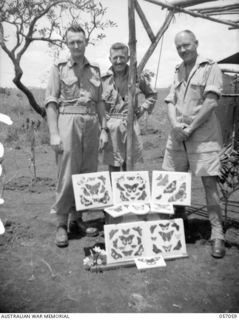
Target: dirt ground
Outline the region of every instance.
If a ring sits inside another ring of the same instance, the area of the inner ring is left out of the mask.
[[[224,259],[213,259],[210,255],[210,246],[209,241],[210,227],[202,209],[195,212],[197,208],[202,207],[205,203],[201,182],[194,178],[192,189],[193,194],[192,205],[188,210],[192,230],[195,237],[191,243],[187,243],[188,258],[167,261],[167,266],[140,272],[134,267],[106,271],[102,273],[95,273],[85,270],[83,266],[84,249],[100,243],[104,243],[103,227],[104,221],[104,216],[102,212],[90,213],[83,217],[92,225],[97,225],[101,231],[99,236],[94,238],[80,237],[71,238],[68,248],[60,249],[54,244],[55,232],[55,221],[54,216],[49,214],[50,207],[54,199],[55,169],[53,152],[47,147],[41,147],[36,154],[38,182],[30,187],[30,174],[27,157],[23,150],[6,150],[5,162],[8,182],[4,194],[5,203],[0,207],[0,216],[5,225],[6,231],[4,235],[0,236],[0,312],[22,312],[113,313],[131,313],[140,312],[163,313],[208,313],[239,312],[239,275],[238,271],[239,253],[238,246],[233,241],[238,230],[238,214],[238,208],[229,210],[228,216],[234,220],[233,227],[227,230],[227,251]],[[161,169],[162,151],[157,148],[160,137],[156,133],[144,137],[145,155],[145,163],[136,167],[146,170]],[[100,169],[105,170],[102,165]]]

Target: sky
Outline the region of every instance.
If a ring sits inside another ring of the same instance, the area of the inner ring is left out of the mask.
[[[167,87],[171,84],[176,64],[180,63],[180,59],[175,49],[174,40],[175,34],[181,30],[188,29],[192,30],[195,34],[199,42],[198,52],[203,55],[218,61],[239,51],[239,30],[228,30],[229,26],[194,17],[181,13],[175,15],[174,19],[171,23],[163,38],[159,43],[153,54],[144,68],[156,73],[159,62],[159,71],[157,80],[153,78],[152,85],[160,88]],[[112,20],[117,23],[118,27],[105,30],[106,38],[97,43],[93,46],[89,45],[86,50],[86,57],[91,61],[98,63],[103,74],[110,67],[109,56],[109,49],[112,43],[117,42],[123,42],[128,44],[128,0],[100,0],[104,7],[108,7],[107,12],[105,17]],[[25,54],[21,64],[24,73],[21,81],[28,86],[41,87],[45,88],[49,70],[53,62],[53,58],[45,42],[38,41],[33,43]],[[167,10],[161,10],[161,7],[143,0],[138,0],[155,34],[160,28],[165,18]],[[14,73],[13,66],[7,55],[0,48],[0,87],[14,87],[12,80]],[[148,36],[136,12],[137,63],[139,63],[150,44]],[[159,60],[161,46],[162,44],[162,52]],[[230,16],[226,16],[222,18],[230,18]],[[13,40],[10,35],[10,41]],[[62,55],[67,54],[64,51]]]

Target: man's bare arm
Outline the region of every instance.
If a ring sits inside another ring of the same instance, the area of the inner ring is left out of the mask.
[[[50,144],[55,151],[58,152],[62,152],[63,150],[61,139],[59,134],[58,125],[58,115],[57,106],[55,102],[49,102],[46,109],[47,117],[47,121],[49,129],[50,135]]]
[[[172,129],[172,134],[174,135],[175,139],[179,141],[183,141],[186,140],[187,136],[187,135],[183,129],[184,128],[184,124],[178,122],[176,116],[176,108],[174,104],[172,103],[168,103],[168,115],[169,121],[171,125]]]
[[[105,106],[103,101],[99,101],[96,108],[98,116],[101,126],[101,132],[99,142],[99,151],[101,152],[104,148],[108,141],[108,134],[106,130],[105,129],[107,126],[106,118],[105,113]]]
[[[187,135],[188,137],[201,125],[205,122],[206,122],[208,118],[212,112],[218,105],[218,96],[216,93],[210,92],[206,94],[206,97],[199,112],[195,118],[190,125],[185,128],[184,131]]]

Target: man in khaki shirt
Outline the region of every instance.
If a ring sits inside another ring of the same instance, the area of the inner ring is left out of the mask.
[[[98,230],[86,230],[84,226],[80,213],[76,213],[72,182],[72,175],[97,171],[98,154],[98,150],[102,151],[108,140],[106,125],[104,105],[102,98],[102,86],[99,68],[94,64],[90,63],[85,57],[85,49],[86,45],[85,32],[80,26],[74,25],[67,29],[66,36],[66,42],[70,52],[71,56],[55,64],[52,68],[48,85],[46,91],[46,102],[45,102],[50,135],[50,143],[56,154],[56,160],[58,167],[58,178],[56,190],[56,201],[53,206],[53,210],[56,214],[57,220],[57,230],[55,242],[57,246],[63,247],[68,245],[68,218],[71,213],[70,228],[85,229],[85,231],[91,233]],[[101,125],[101,129],[99,131],[99,121]]]
[[[174,81],[169,94],[165,100],[168,105],[168,114],[170,123],[172,128],[168,138],[163,164],[163,169],[170,171],[186,171],[190,170],[195,176],[200,176],[205,190],[208,214],[211,225],[211,230],[212,256],[216,258],[222,258],[225,254],[224,237],[222,223],[221,211],[217,186],[217,177],[219,173],[219,155],[222,145],[222,137],[220,127],[215,112],[222,89],[222,75],[220,70],[216,63],[210,59],[205,58],[197,54],[198,42],[194,34],[190,30],[185,30],[176,34],[175,43],[179,55],[183,61],[180,65],[176,67]],[[185,207],[175,207],[176,215],[180,215],[185,217]]]
[[[106,73],[102,76],[103,88],[103,97],[105,104],[107,120],[107,126],[109,130],[109,140],[103,152],[103,163],[109,166],[109,171],[120,171],[121,169],[126,170],[126,155],[127,133],[128,96],[129,67],[127,63],[129,59],[129,49],[125,44],[117,42],[112,45],[110,49],[110,56],[109,58],[112,65]],[[134,112],[133,135],[134,135],[133,156],[134,162],[142,161],[142,143],[140,137],[140,131],[139,124],[137,119],[146,111],[151,114],[157,99],[157,93],[152,88],[150,84],[150,77],[145,71],[137,78],[136,91],[136,102],[139,95],[144,96],[143,101],[138,105],[134,105]]]

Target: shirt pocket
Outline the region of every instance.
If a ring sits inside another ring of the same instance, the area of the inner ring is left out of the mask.
[[[176,81],[173,86],[174,90],[171,90],[170,95],[169,93],[168,97],[174,104],[181,104],[181,103],[183,100],[184,95],[184,91],[185,89],[183,87],[183,80],[179,81]]]
[[[90,78],[89,81],[89,89],[92,100],[97,101],[101,99],[100,95],[101,95],[102,92],[100,91],[102,90],[101,87],[101,82],[100,78],[93,76],[95,77]]]
[[[190,98],[195,101],[196,101],[200,104],[201,104],[204,96],[205,85],[201,82],[197,81],[193,80],[195,81],[191,81],[190,86]]]
[[[78,81],[77,77],[67,77],[61,79],[62,92],[64,99],[69,100],[73,99],[78,98],[79,94],[79,88]]]
[[[117,97],[118,93],[117,92],[114,88],[113,86],[107,86],[109,87],[104,87],[103,94],[103,99],[105,103],[105,107],[107,112],[111,112],[114,108],[115,105],[117,101]]]

